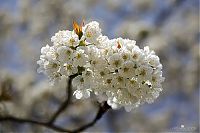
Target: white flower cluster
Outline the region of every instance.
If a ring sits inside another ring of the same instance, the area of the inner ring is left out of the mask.
[[[136,45],[134,40],[124,39],[120,38],[114,39],[108,39],[108,37],[102,35],[101,30],[99,27],[99,23],[93,21],[83,26],[78,26],[76,25],[73,31],[60,31],[54,35],[51,39],[53,46],[48,46],[41,48],[41,54],[39,62],[38,60],[39,67],[38,71],[46,74],[53,83],[59,80],[63,76],[69,77],[69,76],[77,74],[77,76],[71,81],[74,89],[74,94],[77,99],[86,98],[90,97],[92,93],[96,95],[99,101],[106,101],[114,109],[124,107],[128,111],[146,102],[151,103],[157,98],[162,90],[162,86],[161,83],[165,80],[162,76],[162,66],[157,55],[147,47],[141,49]]]

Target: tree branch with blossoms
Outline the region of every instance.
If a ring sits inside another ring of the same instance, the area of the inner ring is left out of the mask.
[[[161,83],[165,80],[162,76],[162,66],[158,58],[153,51],[146,47],[142,50],[135,45],[135,41],[126,39],[119,38],[110,40],[101,34],[101,30],[98,23],[92,22],[86,25],[83,24],[79,26],[76,22],[73,22],[74,31],[60,31],[53,36],[51,40],[55,46],[48,46],[41,48],[41,59],[37,62],[40,66],[39,71],[44,73],[49,77],[50,81],[56,84],[60,77],[64,76],[68,77],[68,85],[66,89],[67,97],[50,119],[49,121],[45,122],[24,118],[19,118],[12,116],[6,116],[0,117],[0,122],[12,122],[22,124],[31,124],[48,128],[60,132],[65,132],[74,133],[83,131],[89,128],[95,124],[110,108],[115,109],[123,107],[128,111],[133,109],[146,102],[151,103],[157,98],[162,90]],[[90,97],[90,93],[93,92],[98,96],[103,97],[98,102],[104,101],[101,105],[94,119],[90,122],[74,130],[65,129],[54,124],[60,114],[64,112],[70,103],[73,90],[76,98],[78,99]],[[172,14],[175,8],[172,11],[170,7],[165,9],[159,14],[155,20],[155,24],[158,26],[162,26],[167,18]],[[185,0],[177,0],[174,7],[179,7]],[[99,83],[91,85],[91,83],[95,83],[99,80]],[[92,87],[97,86],[96,89]],[[143,41],[146,38],[142,38]],[[74,88],[78,88],[75,91]],[[103,96],[106,95],[106,98]]]
[[[162,75],[162,65],[159,58],[154,51],[149,49],[149,47],[145,47],[141,49],[136,45],[136,41],[122,38],[110,39],[106,36],[103,36],[98,22],[93,21],[85,25],[78,25],[75,21],[73,24],[73,31],[66,30],[60,31],[54,35],[51,39],[53,46],[45,45],[47,46],[41,48],[41,52],[40,59],[37,63],[39,64],[38,72],[46,74],[53,86],[54,85],[59,84],[60,79],[63,77],[68,77],[68,85],[66,89],[67,93],[67,97],[50,119],[48,122],[41,122],[33,120],[17,118],[9,116],[0,118],[0,122],[9,121],[20,123],[27,123],[39,125],[58,131],[65,132],[80,132],[94,125],[110,108],[115,109],[123,108],[128,112],[145,103],[152,103],[159,95],[162,90],[162,83],[165,79]],[[84,99],[89,98],[92,93],[101,105],[94,119],[90,122],[76,129],[72,130],[65,129],[55,125],[54,123],[61,113],[66,110],[70,103],[72,92],[76,99]]]

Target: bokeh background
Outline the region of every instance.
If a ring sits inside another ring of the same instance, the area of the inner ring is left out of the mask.
[[[200,58],[199,47],[199,0],[0,0],[0,116],[9,115],[13,115],[19,117],[37,119],[43,121],[48,120],[53,113],[66,97],[65,90],[66,82],[64,79],[60,84],[53,87],[49,86],[47,78],[43,75],[36,72],[37,66],[36,62],[39,58],[41,47],[47,44],[51,45],[50,39],[56,31],[67,29],[72,30],[72,21],[75,20],[79,22],[83,19],[87,22],[94,20],[99,22],[104,34],[111,38],[122,37],[136,40],[138,45],[142,48],[147,45],[152,49],[154,49],[161,59],[163,66],[163,72],[166,79],[163,86],[163,91],[157,100],[152,104],[142,106],[130,113],[125,112],[124,109],[110,111],[99,121],[92,127],[85,131],[90,132],[173,132],[177,131],[184,132],[199,132],[199,88],[200,90],[199,70],[200,66],[198,62]],[[73,100],[69,107],[59,118],[55,123],[69,129],[74,129],[92,120],[97,110],[97,107],[94,100]],[[0,132],[54,132],[43,127],[31,125],[6,122],[7,123],[0,123]]]

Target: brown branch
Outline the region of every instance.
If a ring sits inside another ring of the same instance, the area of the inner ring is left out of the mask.
[[[71,98],[72,84],[71,84],[73,79],[80,74],[74,74],[69,77],[67,91],[66,89],[68,97],[64,102],[58,109],[51,118],[48,122],[44,122],[28,119],[23,118],[19,118],[12,116],[6,116],[0,117],[0,122],[7,122],[5,121],[13,122],[21,124],[25,123],[39,125],[37,126],[42,126],[53,130],[55,131],[62,132],[75,133],[80,132],[89,128],[95,124],[111,107],[107,104],[107,102],[102,103],[102,104],[99,109],[97,113],[95,118],[89,123],[78,128],[79,129],[71,130],[65,129],[61,127],[54,125],[55,120],[56,120],[61,113],[66,109],[70,102]]]
[[[95,118],[92,121],[87,124],[80,127],[78,129],[72,130],[65,129],[61,127],[57,126],[52,123],[46,122],[42,122],[34,120],[22,118],[19,118],[11,116],[2,117],[0,118],[0,122],[7,122],[5,121],[13,122],[21,124],[23,123],[34,124],[36,125],[45,127],[51,129],[55,131],[61,132],[76,133],[83,131],[89,128],[95,124],[111,107],[106,103],[108,102],[104,102],[102,106],[101,105],[97,113]]]
[[[108,102],[104,102],[102,106],[101,105],[97,113],[95,118],[90,122],[87,124],[80,127],[79,128],[72,131],[73,133],[77,133],[85,130],[89,128],[95,124],[111,107],[106,103]]]
[[[72,92],[72,80],[79,74],[76,74],[69,76],[68,82],[66,90],[67,98],[66,99],[61,105],[51,118],[49,121],[49,125],[50,124],[54,123],[57,118],[68,106],[70,104]]]
[[[42,122],[34,120],[27,119],[21,118],[17,118],[13,116],[8,116],[0,118],[0,122],[9,121],[11,122],[24,123],[34,124],[46,127],[52,129],[56,131],[63,132],[71,132],[70,130],[64,129],[60,127],[56,126],[53,124],[59,115],[66,109],[70,102],[71,101],[72,81],[78,74],[74,74],[74,75],[69,76],[68,83],[66,90],[67,97],[66,99],[61,105],[51,118],[49,121],[50,122]]]
[[[19,124],[24,123],[34,124],[36,125],[45,127],[51,129],[55,131],[62,132],[66,132],[70,133],[73,132],[67,129],[64,129],[55,125],[48,123],[38,121],[34,120],[26,119],[22,118],[18,118],[10,116],[6,116],[8,117],[2,117],[0,118],[0,122],[10,121],[9,122],[21,123]]]

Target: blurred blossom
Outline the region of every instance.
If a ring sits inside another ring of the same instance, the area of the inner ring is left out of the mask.
[[[123,1],[119,0],[105,0],[105,2],[108,7],[108,9],[110,9],[114,11],[116,11],[120,8],[123,3]]]
[[[169,42],[167,37],[162,34],[163,33],[157,32],[156,31],[156,35],[151,36],[148,38],[146,38],[148,39],[144,42],[148,44],[150,48],[156,50],[154,51],[159,52],[160,55],[164,50],[165,52],[166,46],[167,48],[169,44],[167,43]]]
[[[135,8],[140,11],[146,11],[146,10],[154,8],[156,1],[154,0],[131,0],[131,2],[134,8]]]
[[[129,21],[123,21],[125,22],[121,23],[118,29],[116,29],[116,31],[118,35],[126,38],[135,39],[136,41],[138,40],[142,40],[142,39],[147,37],[154,29],[154,28],[151,24],[147,22],[141,21],[127,20]]]

